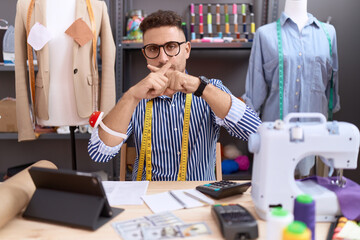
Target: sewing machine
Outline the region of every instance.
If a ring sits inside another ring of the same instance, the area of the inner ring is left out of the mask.
[[[248,144],[250,152],[254,153],[253,169],[252,176],[252,197],[256,211],[261,218],[265,220],[272,207],[280,206],[292,212],[294,204],[294,199],[300,194],[309,194],[314,198],[316,205],[316,221],[326,222],[331,221],[335,221],[335,216],[341,213],[338,201],[335,193],[319,185],[314,181],[295,181],[294,175],[295,169],[299,161],[308,156],[315,155],[320,156],[324,163],[332,169],[340,170],[339,180],[333,183],[341,187],[345,184],[342,178],[342,169],[356,169],[360,143],[359,136],[359,130],[355,125],[344,122],[327,122],[324,116],[319,113],[290,113],[285,117],[284,121],[278,120],[274,122],[264,122],[259,128],[257,133],[250,135]],[[306,121],[298,121],[298,119],[303,119]]]

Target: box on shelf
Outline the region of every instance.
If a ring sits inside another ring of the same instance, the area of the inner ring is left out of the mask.
[[[1,100],[0,101],[0,132],[16,132],[18,131],[17,127],[16,112],[16,103],[15,99],[11,98],[5,98]]]

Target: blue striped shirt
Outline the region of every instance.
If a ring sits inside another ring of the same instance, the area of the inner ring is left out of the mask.
[[[245,105],[242,101],[231,95],[232,103],[230,110],[227,116],[223,119],[218,118],[211,109],[204,99],[192,95],[191,113],[190,117],[189,138],[188,159],[186,180],[215,180],[216,144],[219,137],[220,126],[225,127],[230,135],[247,141],[249,134],[256,132],[261,121],[255,112]],[[186,94],[177,91],[172,97],[162,96],[155,98],[153,102],[152,131],[152,180],[176,181],[180,165],[184,111]],[[137,157],[133,168],[132,179],[136,180],[138,168],[138,158],[140,151],[144,122],[146,103],[150,100],[142,99],[134,111],[127,132],[128,136],[134,134]],[[88,147],[90,157],[96,162],[107,162],[117,154],[123,143],[113,147],[106,146],[99,137],[97,129],[94,129]],[[211,79],[210,83],[230,94],[230,91],[224,86],[220,80]],[[145,180],[146,174],[144,165],[142,180]]]

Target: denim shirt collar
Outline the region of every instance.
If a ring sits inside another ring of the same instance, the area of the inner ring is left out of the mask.
[[[308,17],[308,20],[305,26],[305,27],[309,25],[313,24],[317,27],[319,28],[320,26],[320,24],[316,17],[314,17],[311,13],[307,13]],[[288,19],[293,22],[293,20],[284,12],[283,11],[280,17],[280,22],[282,27],[283,27],[285,23],[286,23]]]

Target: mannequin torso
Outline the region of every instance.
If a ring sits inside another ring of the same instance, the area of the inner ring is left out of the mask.
[[[49,42],[50,85],[49,90],[49,119],[45,120],[38,118],[37,121],[40,125],[47,126],[72,126],[87,124],[87,119],[78,116],[75,98],[73,72],[73,48],[74,40],[69,36],[65,34],[66,29],[75,21],[76,0],[64,0],[60,1],[56,0],[46,0],[46,27],[51,32],[52,38]]]
[[[298,26],[299,31],[301,31],[307,22],[308,21],[307,8],[307,0],[286,0],[285,5],[284,11]]]

